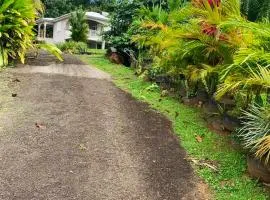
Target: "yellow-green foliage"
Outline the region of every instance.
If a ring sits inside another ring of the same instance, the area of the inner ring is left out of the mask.
[[[138,33],[133,37],[133,41],[142,49],[146,49],[151,53],[153,57],[159,57],[158,62],[154,65],[158,65],[170,74],[177,76],[180,74],[184,75],[190,84],[194,84],[203,83],[207,91],[214,96],[218,89],[218,99],[228,93],[234,93],[235,89],[243,91],[243,95],[246,95],[246,84],[239,84],[234,81],[241,79],[241,83],[246,81],[241,78],[246,78],[249,84],[251,79],[254,81],[254,76],[256,73],[256,87],[251,87],[250,91],[252,95],[260,95],[266,91],[260,89],[270,87],[269,82],[262,79],[269,77],[268,65],[270,64],[270,27],[269,23],[255,23],[247,21],[245,17],[241,16],[239,0],[224,0],[220,3],[213,3],[211,6],[207,0],[195,0],[180,8],[167,13],[168,17],[166,21],[159,20],[157,17],[141,16],[135,24],[139,29]]]
[[[206,90],[211,97],[220,100],[227,95],[234,97],[237,105],[234,111],[239,114],[239,110],[253,107],[249,104],[255,104],[260,107],[269,109],[268,105],[270,98],[270,24],[268,21],[256,22],[251,22],[241,15],[240,8],[240,0],[213,0],[211,5],[208,0],[193,0],[183,7],[171,11],[167,13],[168,16],[165,21],[156,17],[140,16],[137,21],[132,25],[137,27],[138,31],[133,40],[142,51],[147,51],[152,55],[154,63],[153,66],[159,66],[168,76],[184,77],[186,89],[192,88],[199,85],[204,85]],[[241,138],[244,145],[248,139],[250,152],[255,148],[256,155],[260,158],[266,157],[267,162],[270,157],[270,148],[269,131],[265,135],[261,135],[255,140],[252,135],[257,127],[261,127],[259,121],[256,121],[249,127],[251,120],[247,118],[243,128],[244,132],[239,133],[240,135],[244,134],[246,138]],[[269,128],[269,118],[266,119]],[[150,7],[148,13],[152,13]]]
[[[33,28],[35,24],[35,21],[40,12],[42,12],[42,3],[38,0],[2,0],[0,3],[0,66],[8,65],[8,61],[11,57],[12,59],[19,58],[24,63],[25,53],[27,48],[31,47],[34,34]]]

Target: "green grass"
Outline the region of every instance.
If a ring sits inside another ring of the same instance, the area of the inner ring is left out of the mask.
[[[106,52],[106,50],[100,49],[93,49],[89,48],[88,51],[88,52],[93,54],[104,55]]]
[[[110,63],[107,59],[100,55],[96,55],[94,56],[80,56],[81,59],[90,64],[112,75],[113,80],[117,87],[132,94],[135,98],[148,103],[153,108],[158,110],[169,118],[173,123],[173,127],[175,132],[179,137],[181,141],[181,145],[185,148],[189,156],[196,159],[212,161],[217,164],[218,168],[217,173],[206,167],[193,166],[199,176],[209,185],[213,193],[214,199],[225,200],[260,200],[269,199],[266,190],[258,183],[248,177],[247,172],[246,159],[244,154],[235,150],[231,147],[229,138],[227,137],[218,135],[208,130],[199,110],[185,106],[172,97],[162,97],[162,102],[159,89],[155,87],[151,87],[152,83],[146,82],[134,75],[134,71],[128,68]],[[199,134],[204,140],[200,143],[195,139]],[[179,116],[176,118],[174,113],[179,113]]]

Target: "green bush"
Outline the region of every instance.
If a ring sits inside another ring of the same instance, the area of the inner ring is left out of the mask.
[[[89,26],[86,19],[85,15],[86,13],[82,9],[78,9],[78,10],[72,13],[71,14],[71,18],[70,16],[69,22],[71,26],[70,32],[71,30],[71,36],[72,40],[79,42],[86,42],[88,37],[89,27]]]
[[[57,46],[61,51],[65,53],[76,54],[87,54],[88,52],[88,45],[86,43],[82,42],[69,41],[67,42],[57,44]]]

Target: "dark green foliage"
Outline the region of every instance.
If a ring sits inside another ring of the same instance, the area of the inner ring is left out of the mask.
[[[125,48],[129,48],[132,46],[131,41],[130,35],[127,33],[129,28],[129,27],[133,21],[133,20],[138,8],[142,5],[138,2],[131,2],[124,0],[115,4],[114,11],[111,15],[111,30],[106,33],[105,34],[105,38],[110,44],[112,46],[118,49],[119,50]]]
[[[248,20],[253,21],[260,20],[264,18],[269,19],[270,19],[270,1],[268,0],[242,0],[241,5],[242,3],[242,7],[241,9],[244,15],[246,15]]]
[[[78,10],[72,13],[69,21],[71,26],[71,36],[72,40],[76,41],[77,42],[86,42],[88,37],[89,26],[86,20],[85,15],[85,11],[81,10],[83,9],[78,9]]]
[[[45,17],[58,17],[65,14],[69,13],[74,10],[76,6],[73,0],[43,0],[43,1],[45,8]]]
[[[114,9],[115,3],[116,5],[117,0],[89,0],[87,6],[88,10],[95,11],[103,11],[112,12]]]
[[[65,14],[72,12],[77,9],[77,8],[82,7],[90,11],[98,11],[96,12],[104,11],[112,11],[114,7],[115,3],[116,0],[42,0],[45,6],[45,17],[58,17]]]

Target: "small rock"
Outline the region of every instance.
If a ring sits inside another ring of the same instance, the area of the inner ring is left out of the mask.
[[[200,101],[198,103],[198,108],[202,108],[203,103],[204,102]]]
[[[11,81],[13,82],[22,82],[18,79],[16,78]]]
[[[213,129],[217,130],[218,131],[224,131],[224,126],[221,120],[214,120],[216,121],[212,121],[211,125]]]
[[[36,128],[41,129],[46,129],[46,126],[44,124],[40,123],[35,123]]]
[[[161,95],[161,97],[165,97],[168,96],[169,92],[166,90],[162,90]]]
[[[17,95],[18,94],[14,93],[13,92],[12,97],[17,97]]]
[[[112,63],[119,64],[123,64],[123,59],[120,55],[116,53],[112,53],[109,58]]]

